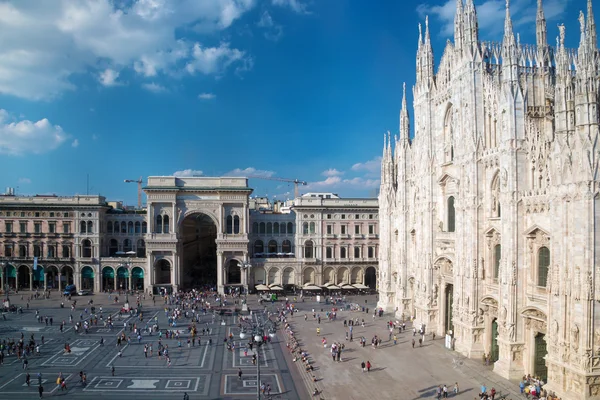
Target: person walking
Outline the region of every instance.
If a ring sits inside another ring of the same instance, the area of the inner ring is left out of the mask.
[[[366,365],[364,361],[363,362],[362,360],[361,365],[362,372],[366,372]]]
[[[367,372],[370,372],[371,366],[371,365],[370,361],[367,361],[366,364]]]
[[[30,385],[30,376],[29,371],[26,375],[25,381],[27,386],[29,387]]]
[[[241,380],[242,380],[242,371],[240,367],[238,370],[238,379]]]
[[[414,350],[415,344],[415,340],[413,337],[412,342],[412,347]]]
[[[40,384],[38,387],[39,399],[43,398],[43,394],[44,390],[43,386]]]
[[[455,382],[454,389],[454,395],[456,396],[459,392],[459,386],[457,382]]]

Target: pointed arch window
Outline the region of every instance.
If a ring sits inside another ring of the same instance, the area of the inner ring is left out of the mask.
[[[33,247],[34,253],[34,257],[41,257],[41,253],[42,253],[40,245],[34,245]]]
[[[278,222],[275,222],[273,225],[273,233],[278,235],[280,232],[280,227]]]
[[[292,222],[288,222],[287,227],[287,233],[289,234],[293,234],[294,232],[294,227]]]
[[[142,222],[142,234],[146,234],[147,232],[147,224],[144,220],[144,222]]]
[[[133,221],[129,221],[128,224],[128,234],[133,234],[134,232],[134,226]]]
[[[272,234],[273,230],[272,232],[272,223],[270,222],[269,221],[266,225],[266,233],[268,234]]]
[[[87,221],[87,233],[89,234],[93,233],[93,222],[91,221]]]
[[[287,224],[284,222],[283,221],[280,225],[280,233],[285,235],[286,233],[286,228]]]
[[[493,266],[494,264],[493,277],[494,281],[499,279],[500,267],[502,253],[501,246],[500,244],[496,244],[494,247]]]
[[[314,234],[315,232],[315,224],[314,222],[310,222],[310,229],[309,227],[310,234]]]
[[[550,262],[550,252],[548,248],[544,246],[539,248],[538,253],[538,266],[537,264],[538,274],[537,285],[541,287],[546,287],[547,285],[548,274]]]
[[[82,234],[86,233],[86,223],[85,221],[81,221],[80,224],[80,233]]]
[[[306,235],[309,233],[309,226],[307,222],[304,222],[303,225],[303,234]]]
[[[261,222],[259,227],[260,231],[259,233],[261,234],[265,234],[266,232],[266,227],[264,222]]]
[[[448,232],[455,232],[455,200],[453,196],[448,197],[447,206],[447,220]]]
[[[124,221],[123,220],[120,224],[120,230],[121,234],[125,234],[127,233],[126,222]]]
[[[135,222],[135,226],[134,230],[135,234],[140,234],[141,232],[141,225],[139,221],[137,221]]]
[[[69,258],[71,253],[70,246],[71,245],[62,245],[62,257],[65,258]]]

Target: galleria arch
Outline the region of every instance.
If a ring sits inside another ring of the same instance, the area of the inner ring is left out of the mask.
[[[159,260],[167,260],[171,268],[162,270],[159,282],[156,273],[152,274],[150,284],[155,288],[174,290],[197,288],[205,286],[216,288],[220,293],[234,291],[248,291],[248,272],[245,266],[248,261],[248,210],[249,196],[253,191],[248,187],[246,178],[172,177],[149,177],[145,190],[148,198],[148,219],[149,223],[147,240],[148,270],[154,270]]]

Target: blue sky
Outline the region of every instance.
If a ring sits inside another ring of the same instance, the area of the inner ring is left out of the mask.
[[[88,174],[90,193],[99,193],[112,200],[136,203],[136,186],[122,181],[155,175],[251,175],[303,179],[311,184],[303,191],[333,191],[345,197],[367,197],[379,184],[379,160],[384,132],[397,133],[403,81],[409,89],[414,83],[418,25],[428,14],[436,60],[440,59],[446,40],[452,38],[455,0],[398,1],[318,0],[14,0],[0,3],[0,187],[18,187],[18,194],[54,193],[59,195],[86,194]],[[544,0],[550,45],[555,43],[558,23],[565,22],[569,47],[577,47],[579,38],[578,11],[586,8],[586,0]],[[477,1],[481,39],[501,41],[506,0]],[[535,0],[511,0],[515,31],[520,33],[522,44],[535,42]],[[255,194],[281,198],[293,196],[293,185],[268,180],[250,179]]]

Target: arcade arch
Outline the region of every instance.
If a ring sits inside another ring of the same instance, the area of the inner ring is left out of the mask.
[[[155,277],[154,281],[156,285],[172,285],[171,276],[171,264],[168,260],[164,259],[160,259],[155,263],[154,268],[154,273]]]
[[[182,246],[181,265],[181,274],[180,286],[183,288],[190,288],[208,284],[208,285],[217,286],[217,225],[213,219],[206,214],[198,212],[186,216],[181,223],[180,229]],[[232,274],[227,273],[227,283],[230,279],[241,282],[239,263],[236,268],[231,268]],[[237,268],[237,273],[232,271]]]

